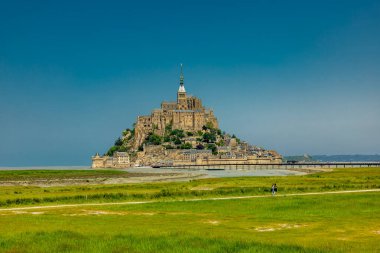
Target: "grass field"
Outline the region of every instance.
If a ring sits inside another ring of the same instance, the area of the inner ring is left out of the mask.
[[[340,190],[380,188],[380,168],[359,168],[355,169],[338,169],[331,172],[318,173],[301,176],[257,177],[223,178],[195,180],[190,182],[153,183],[137,184],[105,185],[76,185],[56,187],[16,186],[1,186],[0,197],[0,208],[4,207],[30,205],[39,204],[39,205],[61,203],[80,203],[103,202],[130,200],[145,200],[195,198],[218,196],[237,196],[269,194],[272,183],[277,183],[280,193],[316,192]],[[0,182],[6,182],[18,180],[31,180],[42,179],[57,180],[71,178],[79,178],[83,179],[97,177],[127,177],[128,173],[121,171],[111,171],[101,170],[99,171],[24,171],[0,171]]]
[[[329,172],[302,176],[229,178],[196,180],[191,182],[120,185],[108,185],[53,187],[46,188],[32,187],[1,187],[0,198],[5,209],[14,207],[71,203],[92,203],[137,200],[153,200],[158,202],[145,204],[66,207],[0,211],[0,252],[380,252],[380,192],[371,192],[298,196],[287,196],[283,194],[362,189],[380,189],[380,168],[361,168],[359,169],[339,169]],[[184,199],[255,195],[270,195],[269,188],[275,181],[279,187],[279,192],[282,196],[246,199],[222,200],[180,201]],[[40,199],[31,202],[13,201],[16,199]],[[0,182],[5,173],[0,172]],[[56,177],[65,176],[63,172]],[[13,180],[17,179],[17,175],[13,175]],[[53,198],[45,202],[44,198]]]

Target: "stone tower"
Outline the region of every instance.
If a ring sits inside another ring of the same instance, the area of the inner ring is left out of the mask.
[[[188,96],[185,89],[183,72],[181,63],[180,81],[180,85],[177,92],[177,101],[169,102],[165,101],[161,103],[161,108],[152,110],[152,115],[138,116],[135,128],[134,148],[137,149],[144,141],[149,134],[154,132],[156,135],[164,136],[166,127],[171,125],[173,129],[179,129],[190,132],[202,130],[202,127],[208,123],[212,123],[215,128],[218,128],[218,121],[211,109],[206,109],[202,104],[202,100],[194,96]]]
[[[184,83],[183,68],[181,63],[180,83],[180,85],[177,94],[177,109],[180,110],[186,110],[188,109],[187,102],[186,89],[185,91]]]

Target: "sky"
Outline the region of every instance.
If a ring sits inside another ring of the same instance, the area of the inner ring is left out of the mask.
[[[380,1],[357,1],[312,0],[308,1],[205,1],[196,0],[190,1],[0,1],[0,166],[89,165],[94,152],[105,153],[124,129],[131,127],[138,115],[147,115],[164,100],[175,100],[179,82],[180,62],[184,67],[185,86],[188,93],[200,97],[206,106],[212,108],[218,118],[221,129],[253,144],[275,150],[284,155],[311,154],[380,154]]]

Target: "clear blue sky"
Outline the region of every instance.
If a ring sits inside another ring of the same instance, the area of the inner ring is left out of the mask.
[[[257,145],[276,150],[283,154],[369,154],[380,153],[380,1],[215,1],[0,1],[0,166],[57,165],[85,165],[90,163],[90,156],[96,152],[104,153],[124,129],[132,125],[137,115],[150,113],[151,108],[159,107],[161,100],[174,100],[179,83],[179,64],[184,63],[185,85],[188,93],[201,97],[205,105],[212,108],[219,119],[221,128]]]

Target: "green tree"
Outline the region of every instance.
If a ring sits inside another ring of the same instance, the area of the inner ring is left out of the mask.
[[[179,138],[184,138],[185,136],[184,131],[180,129],[176,129],[172,130],[170,135],[173,136],[177,136]]]
[[[224,140],[221,140],[215,144],[218,146],[224,146],[225,144]]]
[[[118,150],[120,152],[126,152],[130,149],[124,146],[120,146]]]
[[[181,149],[192,149],[192,145],[189,143],[185,143],[181,145],[180,148]]]
[[[130,129],[126,128],[128,129],[123,130],[122,135],[125,136],[130,132]]]
[[[165,132],[166,134],[170,134],[172,130],[172,124],[169,124],[165,126]]]
[[[216,137],[215,134],[206,132],[206,133],[203,134],[203,142],[211,143],[216,141]]]
[[[217,153],[217,148],[215,144],[208,144],[207,147],[207,149],[211,150],[213,155],[216,155]]]
[[[148,137],[147,139],[147,143],[155,145],[160,145],[162,142],[162,137],[156,134],[151,133]]]
[[[198,144],[196,147],[196,149],[201,150],[203,150],[205,148],[202,144]]]
[[[123,142],[120,137],[115,141],[114,145],[116,146],[120,146],[124,143]]]
[[[113,156],[114,152],[115,152],[119,151],[120,147],[121,146],[113,146],[107,151],[106,155],[109,156]]]
[[[182,143],[180,139],[177,137],[176,139],[175,137],[174,144],[179,145]]]

